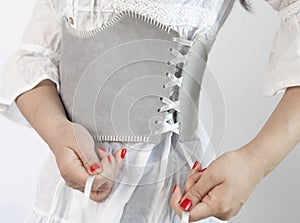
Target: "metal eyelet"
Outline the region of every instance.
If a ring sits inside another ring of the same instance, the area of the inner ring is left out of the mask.
[[[74,25],[74,21],[73,17],[69,17],[68,20],[68,22],[72,25]]]

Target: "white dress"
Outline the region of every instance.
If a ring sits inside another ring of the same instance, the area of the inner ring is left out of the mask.
[[[0,109],[1,113],[12,120],[30,127],[16,106],[14,101],[17,96],[26,91],[31,89],[44,79],[49,79],[56,83],[59,92],[59,64],[61,29],[60,15],[74,18],[76,29],[85,30],[102,25],[111,19],[114,14],[124,9],[131,9],[154,18],[178,31],[182,38],[190,38],[196,33],[200,33],[208,43],[208,51],[212,45],[226,15],[223,6],[224,0],[167,0],[163,1],[153,0],[108,0],[100,1],[78,0],[38,0],[31,20],[24,34],[20,48],[12,54],[5,65],[0,82]],[[124,223],[135,222],[181,222],[169,206],[169,198],[171,190],[175,183],[182,186],[184,182],[184,176],[189,170],[185,165],[180,174],[174,174],[171,180],[158,181],[168,178],[165,165],[158,164],[158,171],[149,172],[149,162],[155,163],[156,157],[152,154],[160,148],[160,160],[167,160],[173,153],[178,155],[175,160],[171,161],[166,165],[172,165],[182,158],[176,153],[179,146],[174,148],[176,138],[172,132],[166,132],[163,140],[156,149],[150,144],[135,143],[127,144],[128,152],[126,163],[119,180],[131,183],[127,185],[116,183],[110,196],[103,202],[98,203],[94,202],[89,202],[88,215],[91,222],[120,222]],[[53,156],[51,152],[39,178],[35,205],[27,220],[29,222],[79,222],[83,194],[68,187],[58,188],[61,179]],[[300,79],[295,72],[298,64],[299,54],[297,48],[297,33],[298,21],[296,16],[298,11],[286,11],[275,41],[270,60],[270,66],[266,88],[266,95],[271,95],[289,86],[298,85]],[[197,158],[205,166],[209,164],[215,156],[214,151],[208,148],[209,139],[204,130],[200,129],[201,145],[197,154],[193,157],[184,157],[190,166]],[[269,1],[275,9],[280,10],[290,4],[285,1]],[[122,144],[105,142],[103,146],[111,152],[120,148]],[[210,218],[200,222],[220,222],[216,219]],[[91,8],[95,9],[93,18],[91,16]],[[155,178],[155,184],[148,183]],[[285,48],[281,48],[282,43],[286,43]],[[133,165],[137,168],[127,168]],[[130,176],[125,172],[131,171]]]

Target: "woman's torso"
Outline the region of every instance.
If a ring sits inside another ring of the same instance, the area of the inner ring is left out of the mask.
[[[117,183],[108,200],[102,203],[92,203],[89,208],[89,216],[93,219],[109,222],[180,222],[169,206],[169,196],[174,184],[184,185],[185,177],[190,170],[183,150],[187,148],[180,144],[177,136],[168,132],[163,141],[151,151],[145,147],[144,151],[138,151],[133,144],[129,144],[127,163],[124,167],[120,176],[119,182],[127,181],[127,184]],[[99,27],[110,21],[115,14],[123,10],[131,10],[150,17],[176,30],[184,38],[191,38],[196,31],[205,38],[210,46],[211,46],[219,29],[230,11],[233,0],[176,1],[172,0],[167,1],[117,0],[113,1],[65,0],[52,0],[52,6],[58,17],[67,16],[73,19],[75,29],[84,31]],[[61,218],[75,221],[80,214],[80,207],[83,195],[67,187],[61,194],[61,203],[58,207],[58,213]],[[44,175],[40,182],[41,186],[39,194],[52,194],[51,190],[55,189],[55,181],[59,175],[52,160],[49,160],[48,166],[49,170],[42,171]],[[204,157],[205,149],[200,142],[197,146],[197,151],[189,158],[193,161],[200,160]],[[104,146],[111,152],[119,148],[119,144],[106,142]],[[41,197],[39,206],[51,205],[51,199]],[[48,181],[53,182],[53,187],[44,192],[49,185]],[[38,218],[45,218],[41,213]],[[144,148],[141,144],[139,149]],[[55,171],[56,175],[51,178]],[[90,13],[93,8],[94,12]]]

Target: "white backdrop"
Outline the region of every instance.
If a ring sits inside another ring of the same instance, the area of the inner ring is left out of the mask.
[[[222,90],[226,108],[225,117],[226,126],[223,140],[218,148],[220,153],[237,148],[248,142],[260,129],[280,99],[280,95],[270,98],[266,98],[261,95],[270,49],[278,24],[277,14],[262,0],[253,2],[255,14],[248,14],[237,4],[223,27],[211,52],[208,66],[217,80]],[[12,122],[0,116],[0,147],[1,151],[0,166],[1,187],[0,192],[0,223],[15,223],[22,222],[33,204],[37,177],[39,170],[48,151],[47,146],[35,132]],[[299,222],[300,179],[299,175],[300,167],[300,152],[298,147],[280,164],[278,168],[259,184],[238,216],[231,220],[231,223],[263,223],[267,222],[278,223],[286,222],[291,223]],[[0,53],[0,68],[2,68],[7,58],[18,45],[25,27],[29,20],[36,0],[18,1],[4,1],[0,1],[0,26],[1,30]],[[204,107],[202,115],[206,128],[210,130],[209,112]],[[204,88],[209,89],[213,87],[206,76],[203,84]],[[213,138],[215,145],[219,144],[218,140]]]

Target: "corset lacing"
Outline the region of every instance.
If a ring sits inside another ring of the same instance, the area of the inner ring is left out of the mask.
[[[180,100],[171,100],[171,98],[161,97],[160,96],[160,100],[164,105],[158,109],[158,112],[163,112],[166,114],[163,120],[157,120],[156,123],[162,126],[152,134],[156,135],[171,131],[179,135],[179,123],[174,121],[174,117],[173,113],[175,112],[180,113]],[[166,75],[170,80],[162,86],[165,88],[170,88],[170,93],[172,95],[176,89],[173,87],[177,86],[179,88],[181,88],[183,78],[182,76],[178,77],[173,73],[166,72]],[[170,48],[170,52],[176,57],[166,62],[169,65],[173,65],[177,67],[180,67],[176,65],[186,62],[187,58],[187,54],[184,55],[176,49]],[[190,47],[194,41],[176,37],[171,40],[183,46]]]

